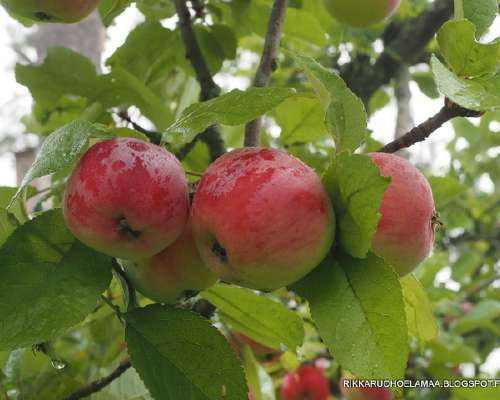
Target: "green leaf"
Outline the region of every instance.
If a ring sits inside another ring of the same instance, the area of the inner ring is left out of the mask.
[[[225,125],[240,125],[252,120],[273,109],[287,98],[292,97],[295,93],[294,89],[282,88],[272,88],[251,88],[246,91],[235,90],[211,100],[194,104],[184,110],[180,118],[171,126],[166,131],[164,137],[164,141],[170,143],[179,145],[190,142],[199,133],[200,133],[210,126],[218,123]]]
[[[500,41],[488,44],[480,43],[476,41],[475,36],[476,28],[474,24],[466,20],[453,20],[445,23],[438,32],[437,38],[440,48],[442,54],[455,73],[461,77],[474,77],[497,72],[500,59]]]
[[[286,100],[276,108],[276,119],[282,130],[280,138],[284,144],[303,143],[309,143],[324,138],[326,133],[324,121],[324,112],[319,102],[316,98],[306,97],[292,97]]]
[[[118,16],[129,7],[133,0],[101,0],[98,6],[98,10],[102,21],[105,27],[109,27],[117,16]]]
[[[86,121],[76,120],[57,130],[44,141],[40,150],[34,162],[24,177],[22,182],[16,193],[13,197],[8,207],[10,209],[18,197],[32,180],[36,178],[51,174],[69,166],[79,159],[88,146],[90,136],[98,131],[92,124]]]
[[[367,116],[363,103],[347,86],[339,75],[326,69],[313,59],[299,56],[295,56],[296,61],[305,72],[326,112],[326,125],[335,140],[337,153],[343,150],[354,150],[359,147],[364,140],[367,133]]]
[[[438,209],[443,207],[455,198],[466,191],[467,187],[456,179],[452,177],[434,177],[429,177],[429,182],[431,186],[436,206]]]
[[[87,248],[73,238],[65,227],[61,212],[58,210],[45,213],[17,229],[9,238],[0,251],[0,312],[2,316],[2,329],[0,329],[0,349],[13,349],[52,339],[84,319],[96,306],[100,295],[109,285],[111,278],[111,259]]]
[[[233,328],[255,340],[271,348],[280,349],[282,342],[290,349],[294,350],[301,345],[304,338],[304,328],[301,318],[295,313],[287,309],[284,305],[257,294],[251,290],[223,284],[218,284],[202,292],[201,296],[215,305],[220,313],[231,322]]]
[[[243,369],[236,355],[220,332],[200,316],[185,310],[156,304],[128,312],[125,316],[126,322],[126,339],[130,356],[134,366],[154,398],[165,400],[189,399],[194,400],[247,400],[247,391]]]
[[[384,107],[388,105],[391,100],[390,96],[385,88],[379,88],[371,97],[369,101],[368,108],[370,115],[372,115],[379,110],[383,109]],[[433,81],[431,77],[432,83]]]
[[[431,304],[423,287],[414,275],[410,274],[402,278],[400,281],[402,287],[409,335],[418,338],[421,350],[427,341],[428,342],[436,338],[438,333],[438,327],[436,322]]]
[[[378,225],[381,215],[379,211],[385,191],[390,183],[390,178],[381,176],[378,167],[374,164],[369,156],[356,154],[352,155],[342,153],[335,159],[335,164],[323,178],[324,183],[331,194],[337,220],[338,231],[341,245],[348,253],[355,257],[361,258],[365,257],[371,247],[372,239]]]
[[[438,338],[429,343],[429,347],[432,352],[432,362],[435,363],[451,364],[468,363],[477,363],[481,359],[475,349],[465,344],[463,338],[460,336],[448,333],[441,332]]]
[[[432,69],[439,91],[458,105],[471,110],[480,111],[495,111],[500,110],[500,73],[490,77],[480,77],[472,79],[466,79],[460,78],[448,69],[433,55],[431,61]]]
[[[476,33],[478,37],[482,36],[488,29],[495,19],[497,15],[498,11],[498,0],[464,0],[463,2],[465,18],[466,18],[475,24],[477,31]]]
[[[462,253],[455,263],[451,266],[452,274],[452,279],[453,279],[459,282],[466,282],[470,281],[473,277],[475,272],[479,267],[483,265],[484,261],[484,255],[480,252],[474,249],[470,249],[469,251]]]
[[[497,321],[500,316],[500,301],[492,300],[483,300],[476,305],[471,312],[466,315],[456,322],[456,323],[453,327],[453,331],[462,334],[469,332],[475,329],[484,328],[489,329],[497,335],[500,335],[500,328]]]
[[[0,269],[5,265],[21,263],[33,263],[37,262],[58,263],[64,255],[70,248],[75,239],[66,226],[60,209],[55,209],[44,213],[17,228],[13,234],[7,240],[0,250]]]
[[[294,286],[298,294],[308,300],[312,317],[316,324],[322,338],[335,358],[343,368],[360,378],[367,379],[400,379],[404,376],[408,355],[408,334],[402,290],[397,274],[381,259],[370,253],[366,259],[361,260],[339,253],[334,258],[330,256],[316,269]]]
[[[120,67],[126,70],[143,82],[147,84],[151,83],[156,79],[158,75],[166,75],[179,62],[179,54],[183,54],[182,44],[178,33],[165,28],[158,22],[147,21],[139,25],[132,30],[127,37],[125,43],[116,50],[111,57],[106,60],[106,64],[112,68]],[[172,5],[171,0],[166,0]],[[145,47],[144,43],[149,43]]]
[[[134,105],[160,129],[166,128],[173,120],[172,113],[159,97],[152,92],[146,85],[129,72],[122,68],[114,68],[110,74],[97,76],[95,67],[89,59],[67,48],[50,48],[46,58],[41,65],[16,65],[16,78],[19,83],[28,87],[35,101],[49,108],[64,95],[74,95],[88,98],[91,102],[100,102],[104,108],[119,107]]]
[[[245,370],[250,392],[253,396],[253,400],[276,400],[275,392],[272,378],[262,366],[257,361],[249,345],[245,345],[243,349],[243,358]]]
[[[417,84],[420,90],[427,96],[432,99],[437,99],[440,95],[437,89],[435,81],[431,72],[429,71],[427,72],[416,72],[412,74],[412,78]]]
[[[171,0],[136,0],[137,7],[148,19],[157,20],[162,20],[174,16],[176,12],[174,2]]]
[[[327,38],[326,33],[313,14],[307,11],[295,8],[289,7],[286,12],[286,16],[283,30],[284,34],[303,40],[309,44],[313,44],[317,46],[322,47],[327,44]]]
[[[6,209],[12,197],[16,192],[18,188],[10,187],[0,187],[0,248],[10,234],[16,229],[17,225],[16,221],[14,221],[12,217]],[[17,220],[23,222],[26,218],[26,212],[24,209],[24,205],[20,202],[15,202],[13,207],[10,212]]]

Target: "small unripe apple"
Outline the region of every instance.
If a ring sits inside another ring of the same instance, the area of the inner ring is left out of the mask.
[[[343,23],[356,27],[366,27],[382,21],[396,11],[400,4],[400,0],[323,0],[325,7],[334,18]]]
[[[91,13],[96,7],[100,0],[0,0],[1,3],[7,10],[15,15],[28,18],[35,21],[46,22],[69,23],[78,22]]]
[[[344,386],[345,377],[343,377],[341,381],[340,386],[341,393],[345,396],[347,400],[390,400],[394,399],[394,395],[389,389],[376,387],[372,388],[353,388]],[[348,379],[353,379],[352,377]]]
[[[63,209],[65,220],[68,227],[78,239],[88,246],[106,254],[119,258],[134,260],[146,258],[158,253],[176,240],[184,230],[188,216],[188,193],[186,177],[184,172],[175,156],[159,146],[130,138],[120,138],[101,141],[94,145],[84,154],[70,176],[64,196]]]
[[[368,154],[378,167],[382,176],[391,177],[391,182],[384,195],[380,209],[381,217],[372,242],[372,249],[379,256],[383,258],[402,276],[411,272],[427,257],[433,246],[435,233],[435,209],[432,191],[428,181],[421,172],[405,159],[394,154],[378,153]]]
[[[311,365],[302,365],[294,372],[288,373],[283,380],[281,388],[282,400],[327,400],[330,393],[330,387],[328,379],[325,376],[323,370]]]
[[[136,289],[147,297],[158,302],[172,304],[184,296],[193,294],[205,289],[214,284],[217,280],[216,276],[206,267],[200,257],[192,236],[191,225],[189,221],[182,235],[172,244],[158,254],[148,258],[134,262],[130,261],[122,261],[125,272]]]
[[[255,289],[270,290],[282,287],[297,281],[318,265],[326,255],[333,241],[334,229],[334,216],[330,200],[319,178],[312,169],[296,158],[282,151],[265,148],[246,148],[232,151],[219,158],[207,169],[200,182],[193,201],[192,216],[194,237],[203,260],[216,274],[224,280]]]

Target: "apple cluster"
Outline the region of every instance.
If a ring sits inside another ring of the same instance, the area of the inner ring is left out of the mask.
[[[205,289],[219,279],[250,288],[268,291],[287,286],[302,278],[317,266],[332,248],[335,232],[335,216],[330,198],[317,174],[303,162],[283,151],[269,148],[249,148],[237,149],[225,154],[209,166],[199,182],[193,201],[190,205],[186,175],[176,157],[160,146],[129,138],[116,138],[98,142],[84,154],[70,176],[65,193],[63,211],[67,226],[80,241],[99,251],[119,259],[131,281],[140,292],[158,302],[175,303],[180,297]],[[431,189],[424,176],[405,159],[390,154],[372,153],[371,157],[383,176],[392,177],[380,209],[382,217],[373,239],[373,251],[391,264],[400,275],[408,274],[429,254],[434,238],[434,206]]]

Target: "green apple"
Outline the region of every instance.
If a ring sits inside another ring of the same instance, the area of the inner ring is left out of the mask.
[[[35,21],[43,22],[72,23],[80,21],[94,10],[99,2],[99,0],[0,0],[0,3],[11,13],[20,17],[25,17]]]
[[[356,27],[366,27],[382,21],[396,11],[400,3],[400,0],[323,0],[325,7],[334,18],[343,23]]]

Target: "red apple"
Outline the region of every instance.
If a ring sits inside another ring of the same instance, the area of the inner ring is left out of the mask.
[[[465,315],[469,314],[473,309],[474,308],[474,304],[470,302],[464,302],[461,306],[462,310],[464,314]]]
[[[120,138],[102,141],[93,146],[84,154],[70,176],[66,189],[63,207],[66,224],[77,238],[90,247],[115,257],[134,260],[146,258],[158,253],[176,240],[183,232],[188,216],[188,192],[185,174],[175,156],[159,146],[128,138]]]
[[[382,21],[396,11],[400,4],[400,0],[323,0],[325,7],[334,18],[343,23],[356,27],[366,27]]]
[[[330,200],[319,178],[312,169],[294,157],[280,150],[261,148],[246,148],[232,151],[222,156],[209,167],[200,182],[195,195],[192,210],[194,237],[203,260],[221,279],[255,289],[272,290],[295,282],[316,267],[326,255],[333,241],[334,229],[334,216]]]
[[[432,191],[430,186],[423,174],[405,159],[393,154],[377,153],[368,154],[380,170],[381,176],[391,177],[391,182],[384,195],[380,210],[382,215],[372,242],[372,248],[375,253],[386,260],[402,276],[408,274],[417,267],[419,263],[427,257],[433,246],[435,229],[435,209]]]
[[[288,373],[285,377],[282,383],[281,390],[282,400],[327,400],[330,393],[330,387],[329,382],[325,376],[322,369],[309,365],[302,365],[294,372]]]
[[[347,378],[342,378],[340,386],[340,390],[347,400],[392,400],[394,397],[393,393],[389,389],[383,388],[353,388],[344,386],[344,382]],[[348,379],[354,379],[353,377]]]
[[[79,21],[90,14],[96,7],[100,0],[0,0],[0,2],[7,10],[15,15],[28,18],[35,21],[50,22],[62,22],[70,23]]]
[[[171,245],[156,255],[136,262],[128,261],[121,261],[127,275],[136,289],[144,295],[158,302],[173,304],[182,297],[202,290],[214,284],[217,280],[216,276],[206,267],[200,257],[192,236],[191,225],[189,221],[182,235]]]

